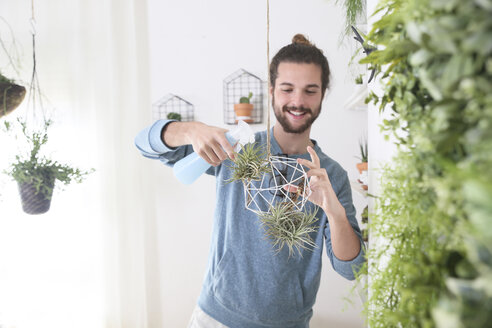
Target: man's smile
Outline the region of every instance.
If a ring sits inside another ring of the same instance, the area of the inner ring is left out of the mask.
[[[292,118],[296,120],[304,118],[304,117],[307,113],[311,113],[311,110],[307,108],[300,108],[284,107],[283,111],[289,113]]]

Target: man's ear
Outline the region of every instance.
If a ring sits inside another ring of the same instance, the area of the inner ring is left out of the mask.
[[[269,91],[271,96],[273,95],[274,86],[270,86],[270,87]]]

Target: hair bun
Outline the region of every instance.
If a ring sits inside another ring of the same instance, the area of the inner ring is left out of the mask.
[[[292,39],[292,43],[295,44],[301,44],[305,45],[312,46],[311,42],[302,34],[296,34]]]

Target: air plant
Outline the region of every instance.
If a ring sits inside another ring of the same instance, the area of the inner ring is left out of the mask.
[[[233,165],[228,167],[232,169],[232,174],[231,178],[227,180],[227,183],[238,181],[245,183],[249,182],[253,180],[256,181],[260,180],[263,175],[271,171],[270,165],[266,157],[266,152],[263,147],[259,146],[257,143],[249,143],[241,147],[240,151],[236,153],[233,161]]]
[[[316,217],[317,209],[307,213],[300,211],[293,207],[292,202],[279,202],[270,206],[270,210],[259,214],[261,222],[265,230],[265,234],[272,242],[274,248],[279,252],[287,245],[290,257],[296,250],[302,258],[301,250],[305,249],[312,250],[317,246],[312,239],[310,233],[318,231],[318,226],[314,225],[319,218]]]

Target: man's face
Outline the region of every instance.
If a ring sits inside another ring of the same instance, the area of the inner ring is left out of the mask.
[[[322,97],[321,80],[321,69],[318,65],[312,64],[301,63],[281,62],[278,67],[278,72],[272,96],[272,104],[277,120],[283,128],[285,132],[301,134],[309,129],[320,113]]]

